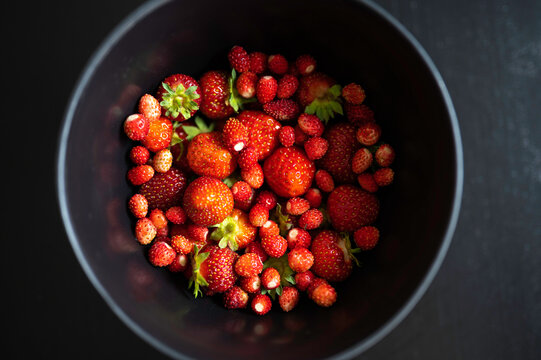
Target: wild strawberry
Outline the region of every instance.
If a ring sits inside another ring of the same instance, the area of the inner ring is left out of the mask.
[[[162,267],[170,265],[174,260],[176,256],[176,252],[170,245],[163,241],[157,241],[152,244],[148,251],[148,257],[151,264],[158,267]]]
[[[324,130],[324,126],[320,119],[317,116],[305,113],[304,113],[299,116],[298,121],[298,125],[301,130],[306,134],[310,136],[321,136]]]
[[[373,156],[371,152],[366,148],[360,148],[354,155],[352,159],[352,171],[357,174],[360,174],[367,170],[371,165],[373,160]]]
[[[224,307],[228,309],[237,309],[246,308],[249,300],[248,294],[244,290],[237,286],[234,286],[228,290],[224,294],[223,299]]]
[[[150,212],[149,217],[157,229],[159,229],[167,226],[168,222],[168,221],[164,213],[161,209],[155,208]]]
[[[162,114],[170,120],[183,121],[189,119],[198,110],[202,100],[201,97],[202,93],[196,80],[187,75],[181,74],[174,74],[164,79],[157,92],[157,98],[160,103],[162,110]]]
[[[301,228],[293,228],[289,230],[287,237],[288,245],[289,249],[294,249],[298,247],[302,247],[309,248],[311,243],[311,237],[308,231]]]
[[[277,120],[281,121],[285,121],[292,120],[296,118],[300,112],[299,106],[295,101],[287,99],[281,99],[279,100],[274,100],[263,104],[263,108],[264,112],[275,118]]]
[[[182,224],[186,222],[187,216],[184,210],[179,206],[174,206],[167,209],[167,210],[165,214],[166,218],[171,222],[175,224]]]
[[[269,186],[277,195],[288,198],[298,196],[304,194],[311,184],[315,173],[315,166],[313,162],[309,160],[305,153],[301,150],[295,147],[281,147],[272,153],[272,155],[265,160],[263,168],[266,180]]]
[[[260,241],[253,241],[248,244],[245,249],[245,253],[253,253],[257,254],[260,258],[262,262],[264,262],[268,259],[268,255],[267,254],[263,248]]]
[[[201,292],[201,287],[205,287],[209,291],[213,293],[220,293],[228,290],[233,287],[237,279],[233,266],[235,262],[238,258],[238,254],[227,248],[219,248],[215,246],[209,246],[201,250],[196,247],[192,262],[192,276],[190,280],[190,286],[194,285],[194,293],[197,297]]]
[[[298,125],[298,124],[294,127],[295,135],[295,144],[301,146],[309,139],[309,136],[301,130],[301,129]]]
[[[209,243],[208,239],[209,229],[204,226],[200,226],[193,224],[188,224],[185,228],[185,236],[192,242],[196,245],[202,248]]]
[[[167,268],[170,272],[177,273],[182,272],[186,270],[189,264],[189,260],[187,256],[183,254],[177,254],[171,264],[168,265]]]
[[[128,116],[124,122],[124,131],[127,136],[132,140],[137,141],[144,139],[147,135],[149,131],[150,122],[146,117],[140,114],[133,114]]]
[[[140,141],[147,149],[153,152],[157,152],[168,147],[171,143],[173,128],[171,121],[164,117],[162,117],[156,120],[151,120],[148,135]]]
[[[338,232],[327,230],[323,230],[312,240],[311,250],[314,257],[314,262],[311,271],[316,275],[329,281],[343,281],[351,274],[353,267],[353,262],[357,262],[352,253],[350,240],[348,235],[341,236]]]
[[[294,145],[295,141],[295,131],[293,127],[289,126],[285,126],[281,128],[279,135],[279,139],[281,144],[285,147],[289,147]]]
[[[259,193],[256,199],[256,204],[260,204],[264,206],[268,211],[273,210],[277,203],[277,199],[276,195],[272,192],[267,190],[264,190]]]
[[[242,289],[248,293],[253,294],[259,292],[261,288],[261,281],[259,276],[257,275],[256,275],[248,277],[244,277],[239,280],[239,284]]]
[[[259,234],[260,238],[262,238],[268,236],[272,236],[279,235],[280,231],[279,227],[276,222],[275,222],[271,220],[267,220],[259,229]]]
[[[200,105],[200,109],[203,115],[210,119],[221,119],[231,116],[235,110],[229,105],[230,91],[227,74],[221,71],[209,71],[202,76],[199,81],[201,89],[202,100]]]
[[[278,84],[276,80],[271,76],[267,75],[260,78],[256,86],[256,96],[259,102],[263,104],[267,103],[273,100],[276,95]]]
[[[301,247],[296,247],[288,253],[288,263],[290,267],[294,272],[301,273],[309,270],[312,266],[314,262],[314,257],[311,252],[307,248]]]
[[[295,274],[295,285],[298,290],[302,291],[306,291],[315,277],[312,272],[308,270],[308,271],[300,273]]]
[[[258,159],[258,154],[254,148],[250,146],[244,148],[239,154],[237,161],[240,168],[243,169],[248,169],[256,164]]]
[[[141,218],[136,222],[135,231],[135,235],[137,240],[140,244],[145,245],[150,244],[156,235],[156,228],[152,222],[149,218]]]
[[[320,119],[326,123],[337,114],[343,115],[343,111],[339,98],[341,91],[341,87],[332,78],[322,73],[314,72],[301,78],[297,92],[297,98],[301,106],[305,108],[305,113],[314,114]]]
[[[189,184],[184,195],[183,202],[183,208],[188,216],[196,225],[203,226],[209,226],[220,223],[230,214],[233,209],[233,196],[229,188],[222,182],[215,178],[204,176],[198,178]]]
[[[250,130],[250,137],[248,145],[254,148],[258,155],[258,160],[263,160],[271,154],[279,143],[278,134],[282,125],[272,117],[260,111],[245,110],[236,117]]]
[[[167,225],[160,228],[157,228],[156,238],[163,237],[167,237],[169,234],[169,226]]]
[[[153,168],[149,165],[139,165],[132,168],[128,171],[127,176],[128,180],[134,185],[141,185],[151,180],[155,173]]]
[[[295,215],[300,215],[309,210],[310,206],[309,202],[305,199],[300,197],[293,197],[288,200],[286,204],[286,211],[288,214]]]
[[[366,146],[372,146],[378,142],[381,135],[381,130],[380,126],[375,123],[366,123],[359,126],[356,133],[356,137],[359,143]]]
[[[288,74],[286,74],[278,81],[278,85],[277,92],[276,96],[280,99],[286,99],[292,97],[298,88],[299,82],[296,76]]]
[[[249,70],[250,64],[250,59],[248,54],[244,48],[240,46],[233,46],[233,48],[229,51],[228,55],[228,59],[230,64],[232,68],[234,68],[237,72],[242,73]]]
[[[391,184],[393,182],[394,178],[394,171],[390,168],[381,168],[377,170],[376,170],[373,175],[374,180],[378,186],[387,186]]]
[[[146,199],[143,195],[139,194],[134,194],[130,199],[128,205],[129,209],[133,215],[137,218],[144,218],[146,215],[148,211],[148,203]]]
[[[281,284],[281,280],[280,273],[276,269],[272,267],[267,267],[269,268],[264,269],[261,275],[261,282],[264,287],[269,290],[277,288]]]
[[[130,151],[129,157],[132,162],[137,165],[143,165],[147,163],[150,157],[150,155],[149,150],[142,146],[134,146]]]
[[[363,88],[359,85],[354,83],[351,83],[347,85],[342,89],[342,96],[347,103],[359,105],[360,104],[364,101],[365,97],[365,92]]]
[[[315,188],[311,188],[307,190],[308,191],[304,194],[304,198],[309,202],[311,208],[319,208],[322,202],[322,195],[319,189]]]
[[[263,264],[260,258],[257,254],[253,253],[245,253],[239,257],[234,266],[235,271],[239,276],[244,277],[250,277],[255,275],[259,275],[263,269]]]
[[[283,55],[279,54],[273,54],[275,55],[270,55],[268,58],[268,69],[272,72],[278,75],[282,75],[286,73],[288,70],[289,65],[286,58]]]
[[[185,236],[181,235],[176,235],[171,237],[171,239],[170,243],[172,247],[177,253],[182,254],[188,254],[192,252],[194,245],[191,241],[188,240]]]
[[[139,191],[147,200],[150,209],[157,208],[166,209],[172,206],[179,204],[187,183],[187,179],[183,172],[172,167],[170,170],[162,174],[158,173],[151,179],[142,185]]]
[[[311,209],[301,215],[298,221],[298,226],[302,228],[307,230],[311,230],[315,229],[319,227],[323,221],[323,215],[320,210],[315,209]]]
[[[337,183],[353,183],[356,179],[356,175],[352,170],[352,157],[360,146],[355,137],[355,126],[345,123],[338,123],[328,128],[323,137],[328,140],[329,146],[325,155],[318,163],[320,168],[329,172]]]
[[[288,244],[286,239],[279,235],[274,236],[268,236],[261,239],[261,245],[267,254],[271,257],[278,258],[285,254]]]
[[[250,222],[253,226],[260,227],[268,220],[269,216],[269,211],[262,205],[256,204],[250,209],[249,216]]]
[[[234,209],[220,224],[214,226],[216,228],[211,235],[211,239],[218,242],[219,246],[222,248],[227,246],[234,251],[244,248],[255,240],[257,233],[257,228],[251,224],[248,215],[243,211],[238,209]]]
[[[371,123],[375,121],[374,118],[374,114],[372,110],[368,106],[363,104],[357,105],[346,103],[344,108],[345,108],[346,117],[353,125],[360,126],[367,123]]]
[[[247,145],[249,137],[249,131],[241,122],[234,118],[229,118],[226,122],[222,131],[222,139],[224,144],[231,153],[235,153],[241,151]]]
[[[162,110],[159,102],[156,98],[149,94],[146,94],[141,97],[139,101],[138,108],[139,113],[146,117],[149,120],[158,120],[161,115]]]
[[[298,290],[294,287],[290,286],[287,286],[283,288],[282,293],[279,297],[279,304],[283,311],[288,312],[295,308],[297,306],[299,299],[299,294]]]
[[[317,185],[320,190],[325,192],[329,192],[333,191],[335,186],[333,178],[331,174],[325,170],[318,170],[315,175],[315,180]]]
[[[272,303],[270,297],[267,295],[262,294],[259,294],[255,295],[251,302],[251,307],[253,311],[254,312],[259,315],[264,315],[270,311],[272,307]]]
[[[378,165],[382,167],[389,167],[393,162],[395,158],[395,152],[393,148],[389,145],[387,144],[383,144],[379,146],[374,155],[374,157]]]
[[[173,157],[171,151],[168,149],[164,149],[159,151],[155,154],[155,155],[153,159],[152,164],[155,170],[156,171],[160,173],[164,173],[168,171],[171,167],[173,162]]]
[[[313,161],[319,159],[320,159],[324,156],[328,149],[328,142],[324,138],[315,136],[307,140],[304,144],[304,148],[307,155],[309,159]]]
[[[236,89],[240,96],[247,99],[254,97],[256,93],[256,86],[258,81],[258,77],[254,72],[248,71],[243,73],[236,79]]]
[[[366,192],[353,185],[343,185],[338,187],[329,195],[327,203],[327,211],[331,222],[334,228],[339,231],[354,231],[362,226],[367,225],[375,221],[379,212],[379,201],[374,195]]]
[[[359,184],[362,189],[371,193],[373,193],[377,191],[379,187],[371,173],[366,172],[361,174],[360,174],[357,179]]]
[[[253,189],[259,189],[263,185],[264,181],[264,174],[263,170],[257,162],[256,164],[247,169],[241,169],[241,178],[250,185]]]
[[[309,298],[313,300],[317,305],[324,307],[330,307],[335,303],[337,299],[337,295],[336,291],[328,282],[323,279],[314,279],[308,289]]]
[[[316,67],[316,60],[311,56],[306,54],[298,57],[295,62],[296,67],[300,75],[308,75],[314,71]]]
[[[245,201],[249,199],[253,194],[253,191],[249,184],[244,181],[238,181],[231,187],[231,191],[233,195],[234,201]]]
[[[354,241],[358,247],[362,250],[370,250],[375,247],[379,240],[379,235],[380,235],[379,231],[376,227],[372,226],[364,226],[357,230],[354,234]]]
[[[266,71],[267,67],[267,55],[263,53],[259,52],[254,52],[250,54],[249,53],[250,63],[250,71],[254,72],[256,74],[260,74]]]
[[[193,138],[188,147],[188,151],[187,156],[190,168],[197,174],[203,176],[211,176],[222,180],[232,174],[236,167],[236,161],[232,154],[224,145],[222,141],[222,135],[218,132],[215,131],[207,133],[201,133]]]

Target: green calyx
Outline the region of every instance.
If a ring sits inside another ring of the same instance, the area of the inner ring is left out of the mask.
[[[232,217],[228,216],[222,223],[212,226],[216,228],[211,235],[211,239],[218,242],[218,246],[222,249],[228,247],[233,251],[239,250],[238,249],[237,235],[242,231],[239,226],[237,220]]]
[[[241,96],[238,92],[236,86],[237,75],[236,71],[232,68],[232,73],[228,80],[229,90],[230,95],[228,99],[226,100],[226,104],[232,107],[237,113],[244,108],[244,104],[255,102],[255,98],[246,99]]]
[[[294,271],[290,267],[288,262],[288,258],[287,254],[279,258],[274,258],[270,257],[264,264],[263,269],[270,267],[272,267],[276,269],[280,275],[281,283],[277,288],[269,290],[267,289],[262,290],[261,294],[267,294],[274,300],[276,295],[280,296],[282,293],[284,287],[288,286],[292,286],[296,284],[294,277]]]
[[[341,238],[340,244],[339,244],[342,249],[352,260],[359,268],[361,265],[359,261],[355,256],[354,254],[359,253],[360,253],[361,249],[359,248],[352,248],[352,246],[349,233],[345,232],[341,232],[340,234]]]
[[[196,86],[190,86],[187,90],[181,83],[173,90],[167,83],[162,83],[163,88],[167,91],[163,95],[160,104],[166,111],[165,115],[175,119],[181,114],[185,121],[190,118],[193,111],[197,111],[199,108],[198,104],[194,100],[201,98],[197,91],[198,87]]]
[[[326,124],[327,124],[330,118],[334,118],[335,114],[344,115],[340,97],[342,88],[340,85],[336,84],[327,90],[327,93],[323,97],[317,98],[305,108],[305,112],[309,114],[314,114],[321,120]]]
[[[288,214],[284,214],[282,211],[282,208],[280,204],[277,204],[274,212],[271,216],[271,219],[277,223],[279,227],[281,236],[286,237],[289,230],[293,227],[293,223],[291,219]]]
[[[207,259],[210,253],[208,252],[200,253],[200,248],[196,245],[194,248],[194,252],[192,256],[192,276],[189,281],[189,288],[194,287],[194,295],[196,299],[200,294],[202,297],[203,293],[200,287],[205,287],[209,285],[205,278],[201,275],[200,271],[200,267],[203,262]]]
[[[197,116],[194,120],[195,126],[187,125],[182,125],[181,123],[182,128],[187,135],[186,140],[192,140],[196,136],[202,133],[207,133],[213,131],[215,127],[215,123],[213,122],[207,125],[202,117]],[[174,127],[175,125],[179,122],[175,122]]]

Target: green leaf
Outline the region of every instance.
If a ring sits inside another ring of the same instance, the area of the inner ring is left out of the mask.
[[[334,85],[327,91],[335,97],[337,97],[341,95],[342,87],[338,84],[336,84]]]
[[[183,126],[183,130],[185,131],[187,135],[186,140],[191,140],[196,136],[202,132],[198,128],[194,126],[190,126],[186,125],[187,126]]]

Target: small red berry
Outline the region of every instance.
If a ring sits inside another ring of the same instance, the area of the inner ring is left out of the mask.
[[[288,243],[286,239],[279,235],[273,236],[268,236],[261,239],[261,245],[265,252],[271,257],[278,258],[285,254],[287,249]]]
[[[310,208],[310,204],[306,199],[299,197],[293,197],[288,200],[285,207],[287,213],[291,215],[300,215],[309,210]]]
[[[260,192],[257,197],[256,200],[256,204],[261,204],[270,211],[271,210],[275,207],[277,203],[277,199],[276,195],[272,192],[267,190],[263,190],[265,191]]]
[[[258,154],[254,147],[249,146],[242,149],[240,153],[237,160],[238,164],[241,169],[248,169],[257,164],[258,156]]]
[[[263,315],[267,313],[271,310],[272,304],[270,297],[267,295],[262,294],[258,294],[253,297],[251,304],[251,307],[254,312],[259,315]]]
[[[279,134],[279,138],[280,142],[283,146],[288,147],[293,146],[295,142],[295,131],[293,127],[289,126],[283,126],[280,130]]]
[[[309,136],[305,133],[302,130],[299,126],[298,124],[294,127],[295,135],[295,144],[301,146],[309,139]]]
[[[283,288],[282,293],[279,297],[279,304],[283,311],[288,312],[295,308],[299,301],[299,292],[296,287],[288,286]]]
[[[229,118],[226,122],[223,128],[222,133],[222,141],[229,151],[233,153],[237,153],[243,149],[247,146],[249,138],[249,130],[238,120],[234,118]]]
[[[315,70],[316,66],[316,61],[312,56],[308,55],[304,54],[306,55],[302,55],[297,58],[295,63],[298,71],[301,75],[307,75],[311,73]]]
[[[249,296],[244,290],[237,286],[234,286],[225,292],[223,297],[224,307],[228,309],[237,309],[246,308],[249,301]]]
[[[168,223],[168,221],[164,213],[161,209],[155,208],[150,212],[149,217],[152,222],[156,227],[158,229],[165,227]]]
[[[234,270],[239,276],[246,277],[250,277],[255,275],[259,275],[263,269],[263,263],[258,255],[254,253],[245,253],[239,257],[234,266]]]
[[[287,60],[283,55],[279,54],[274,54],[276,55],[270,55],[268,58],[268,69],[272,72],[278,75],[282,75],[286,73],[288,70],[289,65]]]
[[[254,226],[259,227],[263,226],[267,221],[269,217],[269,212],[264,206],[260,204],[256,204],[250,209],[249,216],[250,223]]]
[[[334,190],[335,184],[334,186],[334,181],[331,174],[325,170],[318,170],[315,175],[315,178],[316,184],[321,191],[326,192],[331,192]]]
[[[374,181],[374,176],[370,173],[366,172],[361,174],[357,177],[357,180],[361,188],[368,192],[373,193],[377,191],[379,187],[375,180]]]
[[[153,177],[155,172],[152,166],[148,165],[139,165],[130,169],[127,174],[128,180],[134,185],[141,185],[149,181]]]
[[[262,262],[264,262],[268,259],[268,255],[263,248],[260,241],[252,241],[247,245],[245,249],[245,253],[253,253],[257,254],[260,258]]]
[[[360,104],[365,100],[365,92],[363,88],[359,85],[354,83],[353,83],[346,85],[342,90],[342,96],[347,103],[359,105]]]
[[[261,274],[261,282],[263,286],[267,289],[274,289],[278,287],[280,285],[281,279],[279,272],[274,268],[272,267],[267,267]]]
[[[301,273],[309,270],[312,266],[314,262],[314,257],[312,253],[307,248],[301,247],[297,247],[289,252],[288,257],[288,263],[290,267],[294,272]]]
[[[166,173],[171,168],[173,161],[173,157],[171,151],[168,149],[162,149],[156,153],[153,159],[152,164],[156,172],[162,173]]]
[[[289,249],[294,249],[300,247],[309,248],[311,244],[311,236],[308,231],[301,228],[293,228],[289,230],[287,237],[288,245]]]
[[[240,202],[249,200],[252,195],[253,195],[253,191],[251,187],[247,182],[243,181],[238,181],[231,187],[231,191],[233,195],[234,201],[240,201]]]
[[[233,68],[238,72],[242,73],[249,70],[250,66],[250,59],[245,49],[240,46],[234,46],[228,54],[228,59],[231,66]]]
[[[278,100],[274,100],[263,104],[263,108],[264,112],[271,116],[279,121],[285,121],[292,120],[296,118],[300,112],[299,104],[293,100],[287,99],[280,99]]]
[[[380,126],[375,123],[366,123],[358,127],[356,134],[356,139],[362,144],[366,146],[371,146],[375,144],[379,141],[381,134],[381,130]]]
[[[254,72],[255,74],[259,74],[264,72],[267,68],[267,55],[261,52],[254,52],[249,55],[250,61],[250,71]]]
[[[306,134],[310,136],[321,136],[324,130],[324,126],[320,119],[315,115],[304,113],[299,116],[298,121],[298,125],[301,130]]]
[[[320,190],[316,188],[309,188],[305,194],[304,193],[304,197],[309,203],[311,208],[319,208],[322,202],[322,195]]]
[[[176,254],[175,250],[168,244],[164,241],[157,241],[149,248],[148,255],[149,260],[152,265],[159,267],[163,267],[169,265],[175,260]]]
[[[170,242],[172,247],[177,253],[182,254],[188,254],[192,252],[194,245],[191,241],[188,240],[185,236],[181,235],[176,235],[171,237],[171,241]]]
[[[305,291],[307,290],[311,283],[315,278],[314,274],[310,271],[309,270],[301,273],[297,273],[295,276],[295,281],[297,289],[301,291]]]
[[[260,238],[262,238],[268,236],[272,236],[279,235],[280,231],[278,224],[272,220],[267,220],[259,229],[259,234]]]
[[[146,199],[143,195],[139,194],[134,194],[130,199],[128,205],[129,209],[133,215],[137,218],[143,218],[147,215],[148,209],[148,203]]]
[[[253,275],[255,276],[245,277],[240,279],[239,284],[242,289],[247,292],[252,294],[255,293],[259,292],[261,288],[261,281],[259,276],[257,275]]]
[[[360,174],[367,170],[371,165],[373,160],[373,156],[371,152],[366,148],[360,148],[354,155],[352,159],[352,171],[357,174]]]
[[[124,126],[124,132],[131,140],[138,141],[142,140],[146,137],[149,132],[150,124],[149,120],[144,116],[140,114],[132,114],[125,119]]]
[[[276,96],[280,99],[286,99],[292,97],[298,88],[299,82],[296,76],[288,74],[285,74],[278,82],[277,94]]]
[[[250,71],[246,71],[239,76],[236,81],[236,88],[239,94],[244,98],[251,98],[255,96],[256,90],[256,85],[258,80],[258,76],[254,73]]]
[[[379,231],[376,227],[372,226],[364,226],[357,230],[354,234],[354,241],[357,246],[362,250],[370,250],[375,247],[379,240],[379,235],[380,235]]]
[[[329,145],[327,140],[321,137],[316,136],[307,140],[304,144],[304,148],[307,155],[310,160],[315,160],[320,159],[326,154]]]
[[[391,184],[393,182],[394,178],[394,171],[390,168],[381,168],[377,170],[376,170],[373,175],[374,180],[378,186],[387,186]]]
[[[393,162],[395,158],[395,152],[393,148],[389,145],[387,144],[382,144],[376,151],[374,155],[376,161],[379,166],[384,167],[389,167]]]
[[[132,162],[137,165],[143,165],[147,163],[150,158],[150,154],[149,150],[142,146],[136,146],[131,149],[129,157]]]
[[[374,114],[372,110],[367,106],[363,104],[359,105],[350,104],[345,102],[344,107],[347,120],[354,125],[360,126],[366,123],[370,123],[375,121],[374,118]]]
[[[258,189],[263,185],[264,181],[264,175],[262,167],[257,163],[252,166],[248,168],[241,169],[241,178],[246,182],[254,189]]]
[[[275,97],[277,89],[277,82],[275,78],[271,76],[267,75],[260,78],[256,86],[256,96],[259,102],[262,104],[272,101]]]
[[[313,280],[308,289],[308,294],[310,298],[318,305],[324,307],[330,307],[336,302],[337,298],[337,294],[335,289],[324,279],[317,278]]]
[[[177,254],[175,258],[172,263],[167,266],[167,269],[171,272],[175,273],[182,272],[187,269],[189,262],[189,261],[188,257],[184,254]]]
[[[156,120],[160,118],[162,111],[161,106],[159,102],[156,98],[149,94],[145,94],[140,98],[138,108],[139,113],[141,114],[149,120]]]
[[[323,214],[318,210],[316,209],[312,209],[302,214],[298,221],[298,225],[302,228],[307,230],[311,230],[315,229],[319,227],[323,221]]]
[[[187,220],[187,216],[184,210],[179,206],[175,206],[170,208],[166,211],[165,215],[168,220],[174,224],[183,224]]]

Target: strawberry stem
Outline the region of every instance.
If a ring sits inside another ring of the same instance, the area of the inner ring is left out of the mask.
[[[343,110],[341,104],[340,94],[342,89],[340,85],[336,84],[329,88],[324,96],[316,98],[305,108],[305,112],[309,114],[314,114],[321,120],[326,124],[327,124],[330,118],[334,118],[335,114],[343,115]]]
[[[229,247],[232,251],[238,250],[238,245],[237,236],[241,231],[237,221],[232,217],[228,216],[227,218],[222,221],[222,223],[212,226],[216,228],[211,235],[211,239],[218,242],[218,246],[221,248]]]
[[[185,121],[191,117],[192,112],[196,111],[200,108],[194,100],[200,98],[200,96],[197,92],[197,86],[192,86],[187,89],[180,83],[174,90],[166,83],[162,81],[162,86],[167,91],[163,95],[160,104],[166,111],[165,115],[174,119],[180,116],[181,114]]]
[[[200,253],[200,249],[196,244],[195,247],[194,252],[192,256],[192,276],[189,281],[189,288],[194,287],[194,295],[196,299],[199,295],[203,295],[201,288],[209,285],[205,278],[201,275],[200,271],[200,267],[203,262],[208,258],[209,254],[208,252]]]

